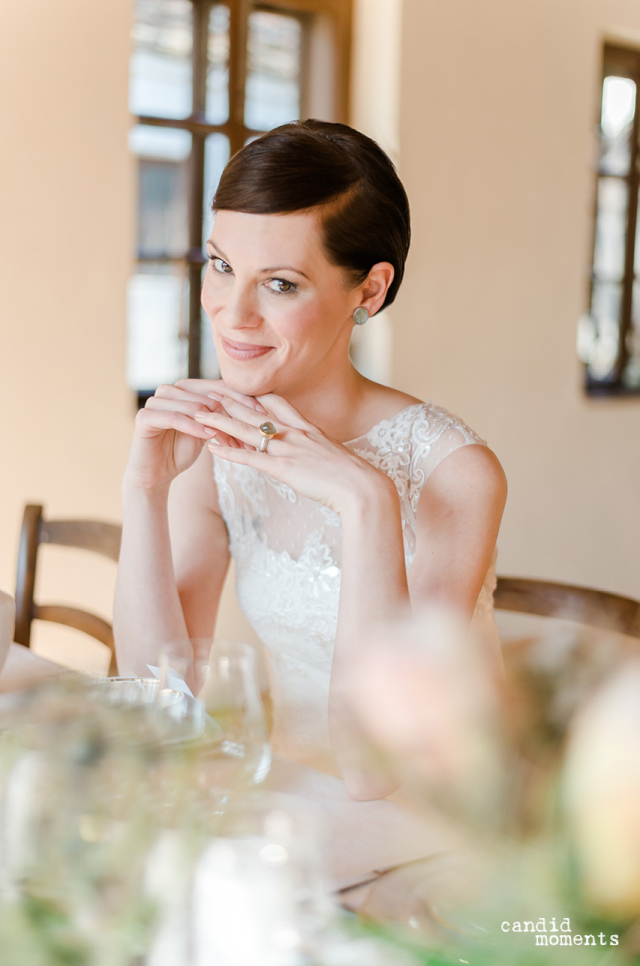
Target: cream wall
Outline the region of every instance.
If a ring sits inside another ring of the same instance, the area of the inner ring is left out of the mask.
[[[0,152],[0,316],[1,320],[0,407],[2,414],[0,492],[0,588],[12,590],[20,515],[24,501],[44,502],[49,514],[119,519],[119,481],[126,455],[133,417],[132,399],[124,383],[125,291],[132,249],[133,169],[127,146],[128,118],[129,0],[110,0],[108,4],[41,0],[4,0],[0,7],[0,128],[3,148]],[[43,555],[43,585],[50,600],[86,600],[103,613],[110,612],[114,566],[88,554],[52,549]]]
[[[394,311],[393,383],[456,411],[489,441],[505,465],[511,489],[500,541],[499,571],[579,582],[640,597],[640,514],[638,504],[640,469],[640,400],[586,400],[575,352],[576,321],[584,309],[593,193],[594,126],[603,33],[640,35],[640,5],[625,0],[404,0],[400,97],[400,170],[412,203],[414,235],[406,280]]]

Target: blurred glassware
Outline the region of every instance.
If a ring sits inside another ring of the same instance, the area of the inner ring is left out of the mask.
[[[271,751],[268,739],[265,710],[258,683],[254,650],[250,644],[226,642],[213,642],[208,663],[204,667],[204,682],[198,697],[216,729],[212,734],[211,724],[207,723],[212,743],[207,755],[210,777],[216,787],[228,790],[230,797],[266,780],[271,764]]]
[[[162,707],[172,707],[184,700],[184,695],[180,691],[161,686],[161,680],[154,678],[130,677],[122,677],[117,676],[100,679],[95,686],[104,696],[107,700],[117,704],[142,705],[157,702]]]
[[[204,731],[204,711],[201,704],[194,698],[181,677],[169,672],[165,669],[158,678],[126,677],[108,677],[97,680],[92,687],[99,699],[111,705],[118,705],[124,707],[145,707],[148,713],[148,723],[154,722],[155,726],[152,740],[170,743],[177,743],[196,740]]]
[[[96,966],[124,966],[130,962],[131,948],[150,930],[154,914],[141,888],[145,859],[157,830],[153,794],[150,789],[154,779],[153,725],[144,706],[97,701],[95,689],[80,681],[66,681],[37,690],[27,697],[11,728],[2,733],[2,781],[0,787],[1,830],[0,865],[3,900],[12,906],[51,963],[90,962]]]
[[[335,907],[329,896],[323,868],[319,817],[311,805],[286,795],[260,792],[250,795],[227,812],[222,820],[218,836],[201,855],[196,867],[192,894],[194,966],[201,966],[214,962],[220,966],[291,966],[315,960],[313,956],[335,914]]]

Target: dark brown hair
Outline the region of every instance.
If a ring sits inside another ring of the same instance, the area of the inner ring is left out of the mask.
[[[391,160],[375,141],[347,125],[308,119],[279,126],[246,145],[231,158],[224,170],[212,203],[213,210],[231,210],[259,214],[286,213],[320,207],[324,247],[330,261],[346,270],[354,285],[362,284],[374,263],[389,261],[396,271],[382,307],[392,304],[402,279],[410,241],[410,216],[407,195]]]

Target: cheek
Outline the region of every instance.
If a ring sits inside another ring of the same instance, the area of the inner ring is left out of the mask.
[[[201,292],[201,304],[207,316],[211,319],[224,307],[225,286],[219,279],[214,277],[210,266],[208,266],[205,276]]]
[[[207,316],[211,318],[216,311],[215,300],[207,277],[206,275],[201,292],[201,304]]]
[[[268,315],[265,307],[265,316],[271,329],[277,332],[286,343],[296,347],[296,351],[303,351],[331,337],[331,316],[329,307],[325,304],[324,300],[315,297],[308,300],[303,298],[295,299],[284,305],[270,306]]]

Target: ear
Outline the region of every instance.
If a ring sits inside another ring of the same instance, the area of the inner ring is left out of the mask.
[[[366,279],[358,289],[361,297],[358,304],[366,308],[369,312],[369,316],[373,316],[383,305],[388,289],[392,282],[395,274],[394,266],[388,262],[380,262],[373,265]]]

